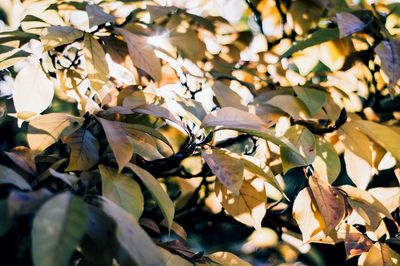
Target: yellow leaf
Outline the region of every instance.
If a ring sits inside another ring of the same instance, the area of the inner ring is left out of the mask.
[[[161,80],[161,67],[160,62],[155,53],[153,48],[148,42],[146,37],[137,35],[125,29],[121,28],[117,28],[116,31],[122,35],[126,40],[130,56],[135,66],[146,72],[148,74],[156,81]]]
[[[305,188],[299,192],[294,202],[293,207],[293,217],[299,226],[302,233],[303,242],[307,242],[315,235],[320,232],[325,228],[325,224],[323,219],[320,213],[317,209],[317,207],[312,197],[312,193],[310,188]]]
[[[386,244],[377,242],[369,249],[368,253],[365,253],[361,256],[360,256],[358,265],[369,266],[395,266],[400,264],[400,256],[397,252],[393,250],[387,245]]]
[[[400,135],[395,131],[389,127],[376,123],[370,121],[360,120],[355,120],[353,121],[347,122],[352,124],[365,134],[372,140],[384,148],[389,152],[400,162]]]
[[[371,165],[366,161],[358,156],[348,149],[345,149],[344,154],[344,159],[345,163],[346,171],[347,174],[357,187],[361,189],[366,189],[374,173]]]
[[[319,57],[321,62],[327,66],[333,71],[336,71],[342,68],[345,62],[347,56],[349,52],[349,46],[347,41],[345,40],[337,40],[335,41],[331,41],[325,42],[320,44],[320,48]]]
[[[251,180],[244,180],[239,192],[239,196],[236,196],[229,190],[221,184],[219,180],[215,180],[215,192],[221,204],[230,215],[240,222],[248,226],[252,226],[257,229],[261,229],[261,222],[265,215],[266,211],[265,205],[267,197],[265,192],[265,188],[263,179],[258,177]]]
[[[359,157],[363,158],[367,162],[372,165],[372,153],[370,149],[370,141],[366,135],[362,133],[359,129],[357,129],[355,124],[351,123],[345,123],[338,129],[339,138],[342,142],[346,148]]]
[[[378,188],[373,188],[368,190],[369,193],[383,204],[388,210],[388,211],[392,213],[396,209],[399,207],[400,201],[400,187],[376,187]]]
[[[310,114],[308,109],[305,105],[300,99],[295,97],[292,95],[279,95],[275,96],[266,103],[280,109],[288,114],[292,117],[297,120],[307,119],[310,118]]]
[[[241,103],[241,97],[224,83],[220,81],[216,81],[216,82],[212,88],[216,98],[218,102],[221,107],[233,107],[242,110],[246,111],[248,109],[242,104]]]
[[[297,34],[302,35],[306,34],[310,29],[315,27],[322,14],[323,10],[320,6],[312,2],[303,0],[295,0],[290,6],[290,8],[287,14],[288,16],[288,22],[292,29],[293,27]]]
[[[219,110],[214,114],[209,114],[203,119],[202,124],[203,127],[212,127],[221,126],[233,128],[256,129],[260,130],[264,127],[266,127],[266,123],[259,118],[259,117],[255,115],[242,110],[231,107],[224,107]]]
[[[365,190],[359,189],[349,185],[345,185],[340,187],[347,195],[350,204],[354,211],[364,219],[368,229],[372,230],[372,231],[376,230],[379,226],[381,221],[385,216],[390,219],[393,219],[390,213],[385,206]]]
[[[69,44],[73,42],[77,39],[82,37],[84,33],[84,32],[68,26],[51,26],[46,28],[41,32],[41,36],[40,39],[44,47],[44,50],[47,51],[54,48],[67,44]]]
[[[108,65],[106,61],[106,55],[101,44],[90,34],[86,33],[84,37],[83,46],[83,50],[85,59],[87,75],[90,82],[91,86],[95,91],[99,91],[105,85],[109,78],[109,70]]]
[[[57,141],[62,137],[66,136],[73,133],[75,131],[83,124],[84,119],[79,117],[75,117],[64,113],[50,113],[38,117],[30,121],[29,124],[27,138],[30,147],[33,151],[40,152],[44,150],[51,145]]]
[[[220,149],[210,149],[208,150],[202,150],[201,155],[202,157],[210,168],[212,172],[226,188],[227,188],[236,196],[238,196],[243,180],[244,163],[238,158],[235,158],[229,155],[228,151]]]
[[[43,71],[39,60],[34,60],[28,63],[17,75],[14,82],[13,97],[14,105],[17,112],[34,112],[39,114],[45,110],[51,103],[54,95],[54,91],[53,84]]]
[[[124,123],[113,121],[105,120],[107,119],[98,118],[98,119],[102,126],[107,138],[109,144],[112,150],[117,161],[119,167],[119,171],[121,171],[125,165],[129,162],[132,157],[134,151],[133,146],[128,136],[123,128]]]
[[[219,264],[219,265],[228,266],[251,266],[251,264],[241,259],[235,255],[229,252],[217,252],[210,254],[208,257],[213,261]]]

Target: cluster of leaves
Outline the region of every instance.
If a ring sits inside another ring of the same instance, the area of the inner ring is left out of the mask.
[[[228,252],[211,253],[194,252],[185,245],[186,233],[178,221],[186,227],[196,215],[204,219],[226,213],[237,221],[256,230],[241,250],[249,254],[258,248],[276,248],[276,262],[294,262],[313,243],[334,244],[344,242],[346,258],[359,256],[358,263],[364,265],[396,265],[400,259],[397,252],[400,192],[399,182],[400,140],[399,114],[400,44],[399,38],[400,4],[351,4],[343,0],[245,1],[240,7],[231,4],[217,17],[215,13],[217,1],[203,1],[195,10],[185,9],[190,1],[173,1],[175,6],[162,6],[159,1],[130,1],[26,0],[0,3],[5,31],[0,33],[0,68],[13,78],[12,105],[6,112],[15,118],[26,132],[26,144],[5,152],[4,163],[0,167],[0,235],[5,239],[19,235],[27,244],[14,247],[14,263],[22,262],[37,265],[212,265],[248,265],[245,261]],[[55,97],[76,106],[73,112],[54,112]],[[378,187],[373,183],[383,170],[390,175],[384,187]],[[164,239],[172,232],[177,236],[177,240]],[[28,232],[18,232],[19,226],[28,226]],[[240,12],[241,21],[235,21],[235,12]]]

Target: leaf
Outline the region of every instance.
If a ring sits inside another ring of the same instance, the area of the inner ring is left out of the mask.
[[[383,72],[388,76],[389,80],[389,87],[395,87],[400,78],[400,40],[396,39],[392,39],[394,40],[383,41],[375,48],[375,52],[380,59]]]
[[[354,123],[349,123],[344,124],[338,129],[339,139],[344,145],[346,149],[350,150],[353,153],[367,162],[372,165],[372,153],[370,147],[370,141],[367,136],[358,129]]]
[[[343,239],[346,252],[347,259],[348,259],[354,256],[360,255],[364,252],[367,252],[373,244],[373,242],[365,235],[360,232],[354,227],[348,224],[344,224],[344,225],[340,227],[337,233],[339,239]]]
[[[346,12],[341,12],[336,14],[336,17],[340,35],[339,37],[342,38],[346,37],[352,34],[353,33],[363,30],[366,26],[367,25],[356,16],[350,13]]]
[[[128,136],[122,127],[124,123],[119,122],[106,120],[101,118],[97,118],[101,124],[106,135],[109,144],[113,152],[118,164],[119,168],[119,172],[124,168],[131,159],[134,151],[130,140]]]
[[[303,242],[307,242],[314,236],[325,228],[325,224],[323,218],[321,214],[318,210],[316,204],[313,199],[312,193],[310,188],[303,188],[298,194],[295,199],[293,206],[293,217],[299,226],[302,233]]]
[[[168,195],[158,182],[156,178],[147,171],[131,163],[128,163],[127,166],[130,169],[137,175],[149,191],[154,199],[155,199],[163,214],[163,215],[168,222],[168,229],[170,230],[172,226],[174,214],[174,205]]]
[[[315,27],[322,14],[323,10],[320,5],[313,3],[312,1],[296,0],[290,6],[288,13],[288,23],[295,31],[298,35],[302,35],[308,33],[309,29]]]
[[[121,34],[126,40],[130,56],[135,66],[146,72],[148,74],[156,81],[161,80],[161,66],[159,60],[155,54],[154,50],[148,42],[146,37],[137,35],[128,31],[128,30],[121,28],[116,28],[115,31]]]
[[[129,137],[132,144],[134,148],[134,152],[142,157],[146,160],[154,160],[164,158],[160,153],[157,148],[157,145],[154,139],[149,135],[145,133],[129,127],[124,127],[124,129],[126,133]]]
[[[210,127],[223,126],[227,128],[236,128],[251,129],[260,130],[267,125],[257,116],[248,112],[231,107],[224,107],[219,110],[214,114],[209,114],[203,119],[202,123],[202,127]]]
[[[12,66],[21,61],[27,58],[27,57],[32,54],[23,50],[19,50],[14,53],[3,58],[3,56],[0,56],[0,70],[2,70]]]
[[[218,264],[225,266],[251,266],[251,264],[243,260],[237,256],[229,252],[216,252],[209,255],[208,256],[210,259]]]
[[[106,61],[106,55],[101,44],[89,33],[85,33],[84,37],[83,46],[83,50],[85,59],[87,75],[93,90],[97,91],[101,90],[104,85],[105,85],[109,78],[109,70],[108,65]]]
[[[322,91],[310,88],[295,86],[293,88],[297,96],[306,106],[309,111],[311,116],[314,116],[321,108],[326,102],[327,98],[327,93],[326,93]]]
[[[374,174],[372,167],[368,162],[356,155],[354,153],[347,149],[345,149],[344,154],[344,160],[347,174],[356,186],[361,189],[366,189]]]
[[[170,252],[163,248],[160,248],[160,251],[163,255],[165,259],[165,266],[178,266],[176,265],[183,266],[193,266],[193,264],[187,260],[186,260],[180,256],[174,254]]]
[[[240,128],[225,128],[228,129],[235,130],[241,132],[254,136],[270,141],[280,147],[281,157],[284,173],[291,169],[295,167],[307,165],[307,160],[303,157],[292,143],[284,137],[279,138],[275,137],[273,132],[267,129],[260,130],[256,130]]]
[[[86,231],[88,224],[88,216],[86,207],[83,201],[67,192],[58,195],[47,201],[40,209],[36,215],[33,222],[32,237],[32,253],[34,265],[39,266],[64,265],[68,265],[71,257]]]
[[[27,172],[33,175],[35,175],[37,170],[36,168],[36,164],[33,158],[32,152],[29,148],[22,146],[17,146],[10,152],[5,152],[6,155],[16,164],[21,168]]]
[[[251,180],[244,180],[237,196],[221,184],[219,180],[215,180],[215,193],[224,209],[234,218],[238,221],[248,226],[251,226],[257,229],[261,229],[261,222],[265,215],[266,211],[266,206],[265,206],[267,197],[265,192],[265,188],[263,179],[257,177]]]
[[[364,219],[368,229],[372,230],[372,231],[376,230],[379,226],[382,219],[385,216],[390,219],[393,219],[390,213],[385,206],[376,199],[370,194],[367,191],[353,187],[349,185],[339,186],[348,196],[349,202],[354,211],[358,214]]]
[[[98,162],[99,158],[99,144],[97,140],[91,133],[87,128],[80,128],[72,134],[64,139],[63,141],[70,146],[71,150],[69,163],[65,171],[84,171],[88,170],[94,166]]]
[[[84,119],[79,117],[75,117],[64,113],[49,113],[51,114],[46,114],[33,119],[29,123],[27,138],[30,147],[33,151],[37,151],[41,152],[54,143],[58,141],[59,138],[66,136],[73,133],[75,131],[83,124]]]
[[[17,112],[34,112],[39,114],[49,107],[53,99],[54,91],[53,84],[43,71],[39,60],[35,60],[30,62],[25,66],[22,69],[17,75],[14,82],[13,93],[13,100],[15,108]]]
[[[380,124],[369,121],[361,120],[354,120],[354,121],[347,122],[352,124],[365,134],[371,139],[391,153],[399,162],[400,160],[400,134],[388,127]]]
[[[102,179],[102,195],[115,203],[124,209],[129,213],[132,214],[135,219],[138,220],[143,212],[144,208],[144,198],[140,187],[138,183],[130,177],[118,172],[114,169],[103,165],[98,165]]]
[[[89,19],[89,27],[92,28],[92,27],[104,24],[111,22],[114,22],[117,18],[113,16],[104,12],[102,8],[97,5],[91,4],[86,6],[86,11],[88,15]]]
[[[298,125],[297,125],[290,127],[285,133],[285,137],[287,137],[290,142],[295,146],[306,159],[308,163],[312,163],[314,161],[316,154],[316,141],[314,136],[306,127]]]
[[[367,190],[369,193],[380,202],[388,209],[388,211],[392,213],[394,211],[399,207],[400,201],[400,187],[378,187]]]
[[[236,196],[238,196],[243,180],[244,163],[238,158],[233,157],[229,155],[228,151],[220,149],[210,149],[206,150],[202,150],[200,154],[210,168],[212,172],[226,188],[227,188]]]
[[[181,127],[182,129],[186,129],[186,128],[180,120],[179,120],[166,108],[165,107],[153,104],[144,104],[133,109],[134,112],[144,114],[151,115],[169,120],[175,123]]]
[[[115,257],[119,265],[165,265],[165,259],[160,250],[146,233],[140,226],[136,220],[123,209],[109,200],[102,198],[102,207],[105,213],[111,217],[116,223],[116,237],[118,242],[119,248],[116,253]]]
[[[327,41],[339,39],[339,30],[336,28],[329,28],[327,29],[320,29],[311,34],[309,37],[304,40],[299,41],[294,43],[286,52],[282,54],[280,58],[284,58],[288,57],[294,53],[296,52],[315,45],[320,44]]]
[[[107,52],[111,57],[114,62],[123,66],[127,69],[132,73],[136,72],[135,71],[134,65],[131,58],[130,59],[129,52],[127,46],[125,42],[115,37],[109,36],[102,36],[101,39],[105,44],[105,47]]]
[[[40,39],[44,47],[44,50],[47,51],[60,46],[72,43],[76,40],[83,37],[84,33],[84,32],[68,26],[49,26],[51,27],[44,28],[41,34]]]
[[[323,138],[321,137],[316,139],[316,155],[315,159],[313,163],[314,170],[316,170],[321,178],[330,184],[332,184],[338,176],[340,172],[341,168],[340,160],[338,155],[336,151],[332,145]]]
[[[316,205],[324,220],[325,224],[324,232],[328,235],[337,227],[344,218],[346,210],[345,206],[345,202],[343,196],[334,188],[330,186],[327,182],[315,175],[309,177],[309,183],[313,197],[314,195]]]
[[[393,250],[386,244],[377,242],[369,249],[368,253],[364,253],[359,259],[359,265],[368,266],[392,266],[399,265],[400,261],[400,256],[397,252]]]
[[[51,175],[56,178],[62,181],[68,185],[68,186],[72,188],[76,185],[79,180],[80,179],[76,176],[65,173],[62,173],[58,172],[51,168],[48,169],[48,170]]]
[[[5,166],[1,165],[0,166],[0,185],[12,185],[22,190],[31,190],[31,187],[27,181],[21,176],[13,170]]]
[[[212,88],[213,91],[218,102],[221,107],[232,107],[245,111],[248,109],[243,105],[241,103],[241,98],[237,93],[232,90],[224,83],[220,81],[216,81],[216,82]]]
[[[187,235],[185,230],[182,226],[175,222],[173,222],[171,229],[175,234],[184,240],[187,240]],[[166,219],[165,219],[160,222],[160,225],[162,225],[168,228],[168,223]]]
[[[296,120],[302,120],[310,118],[310,114],[307,107],[303,103],[300,99],[297,98],[292,95],[279,95],[275,96],[266,103],[280,109],[288,114]]]
[[[168,37],[168,41],[177,48],[178,52],[183,56],[181,57],[187,58],[194,62],[201,60],[205,55],[206,49],[206,45],[200,40],[195,31],[189,28],[185,33],[176,32],[172,32]]]

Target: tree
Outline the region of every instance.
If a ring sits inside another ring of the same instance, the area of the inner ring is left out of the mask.
[[[201,1],[194,7],[192,1],[172,1],[167,7],[160,1],[9,0],[0,2],[0,17],[3,22],[0,43],[2,131],[0,166],[0,241],[4,265],[244,265],[262,263],[278,264],[299,261],[313,265],[331,264],[399,265],[398,233],[400,192],[399,182],[400,140],[399,114],[400,44],[400,4],[388,1],[375,1],[372,5],[364,1],[324,0]]]

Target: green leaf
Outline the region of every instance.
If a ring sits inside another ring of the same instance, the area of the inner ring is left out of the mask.
[[[114,169],[103,165],[98,165],[102,179],[102,195],[117,204],[124,209],[129,213],[133,215],[134,218],[138,220],[143,212],[144,208],[144,200],[142,192],[140,187],[138,183],[130,177],[118,172]]]
[[[91,34],[87,33],[84,35],[83,48],[85,58],[87,75],[90,82],[91,86],[95,91],[99,91],[105,85],[109,78],[109,70],[108,65],[106,59],[106,55],[101,44],[91,35]]]
[[[322,91],[310,88],[295,86],[293,88],[298,98],[305,104],[309,111],[311,116],[314,116],[321,108],[325,103],[327,99],[327,93],[326,93]]]
[[[122,127],[125,123],[113,121],[105,120],[107,119],[98,118],[98,119],[102,126],[107,138],[109,144],[112,150],[117,161],[119,167],[119,171],[121,171],[125,165],[129,162],[132,157],[134,151],[130,140],[128,136]]]
[[[115,221],[117,226],[116,231],[116,237],[120,248],[117,251],[115,256],[120,266],[121,265],[165,265],[166,262],[164,257],[160,250],[151,239],[134,218],[121,208],[119,206],[108,200],[103,198],[102,205],[105,212]]]
[[[362,120],[354,120],[347,123],[352,124],[360,130],[375,142],[381,146],[389,152],[400,162],[400,134],[388,127],[374,122]]]
[[[69,261],[76,248],[80,242],[86,230],[88,223],[88,218],[87,209],[83,201],[67,192],[56,196],[47,201],[40,209],[36,215],[33,222],[32,237],[32,250],[34,266],[51,266],[58,265],[63,266],[69,265]]]
[[[295,97],[292,95],[278,95],[267,101],[267,105],[268,104],[280,109],[285,112],[296,120],[304,120],[310,118],[310,113],[308,109],[304,103],[300,99]]]
[[[314,169],[317,171],[321,178],[331,184],[333,183],[339,174],[341,169],[340,159],[336,151],[332,145],[323,138],[316,138],[316,156],[313,165]]]
[[[163,214],[163,215],[168,222],[168,229],[171,229],[173,221],[174,213],[174,205],[167,193],[161,186],[157,179],[153,176],[147,171],[131,163],[127,163],[127,167],[133,171],[143,183],[150,192],[153,198],[155,199]]]
[[[298,51],[300,51],[306,48],[328,41],[335,40],[339,38],[339,32],[338,28],[330,28],[326,29],[320,29],[311,34],[307,39],[300,41],[294,43],[291,48],[289,48],[286,52],[282,54],[280,58],[284,58],[288,57],[294,53]]]
[[[2,236],[6,234],[10,229],[12,226],[12,220],[10,217],[8,209],[8,201],[4,199],[0,200],[0,236]]]
[[[31,187],[27,181],[21,176],[13,170],[5,166],[1,165],[0,166],[0,185],[12,185],[22,190],[31,190]]]
[[[236,128],[230,127],[224,129],[228,129],[235,130],[241,132],[261,138],[272,142],[280,147],[282,163],[285,174],[289,170],[295,167],[307,165],[308,163],[306,159],[299,152],[296,148],[290,141],[285,138],[279,138],[275,137],[273,132],[267,129],[262,130],[255,130],[240,128]]]
[[[295,125],[291,127],[285,132],[285,137],[287,137],[289,141],[293,144],[306,159],[309,164],[313,162],[315,158],[316,154],[316,143],[314,135],[313,135],[309,129],[303,126],[297,125]]]
[[[70,136],[66,137],[63,141],[70,146],[71,150],[69,164],[65,170],[66,171],[85,171],[90,169],[96,164],[99,159],[99,144],[97,140],[91,133],[88,129],[80,128]]]

